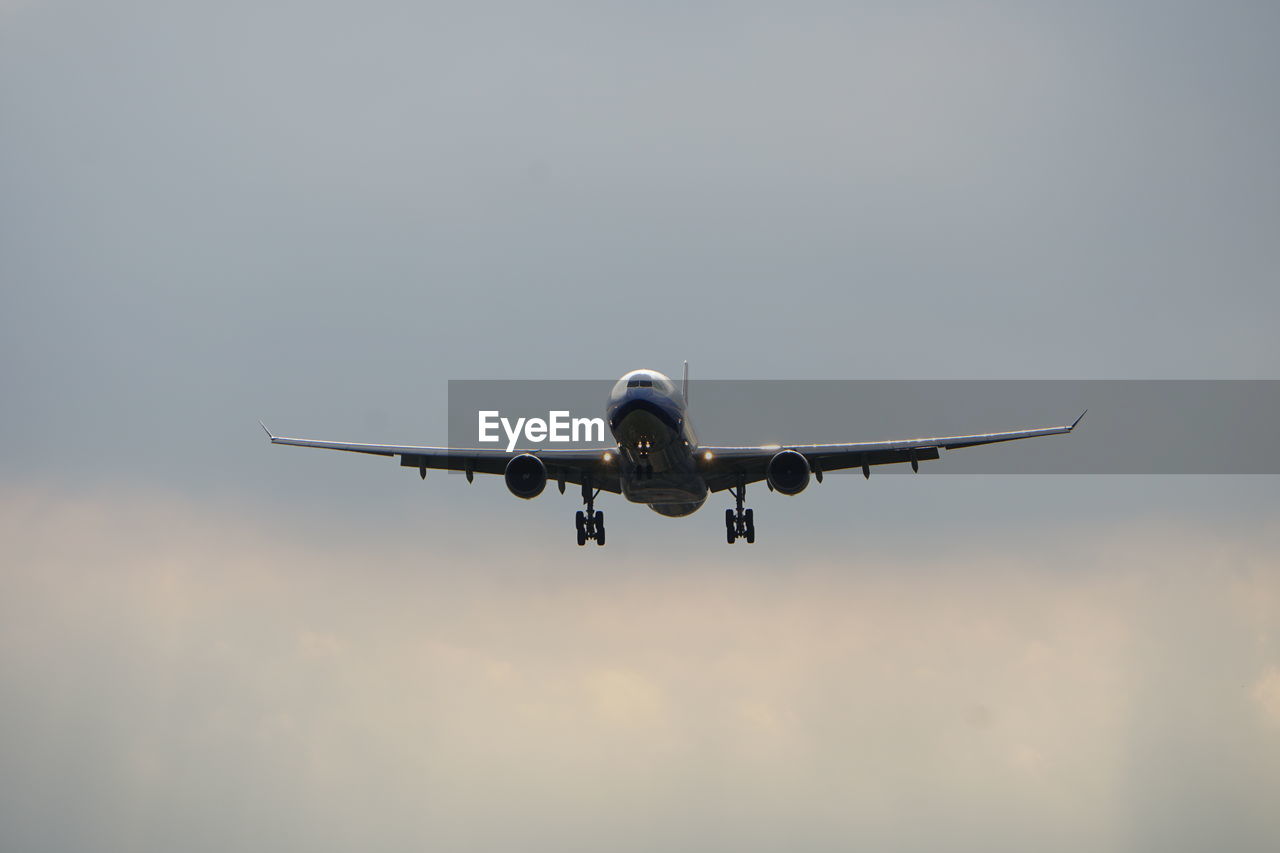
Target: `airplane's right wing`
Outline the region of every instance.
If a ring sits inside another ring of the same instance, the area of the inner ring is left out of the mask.
[[[764,480],[768,464],[775,454],[783,450],[791,450],[803,454],[814,472],[823,472],[859,468],[869,477],[869,466],[898,463],[912,463],[914,468],[919,462],[939,458],[939,451],[1044,436],[1070,433],[1083,417],[1084,413],[1069,425],[994,433],[841,444],[735,447],[700,446],[705,481],[713,492]]]

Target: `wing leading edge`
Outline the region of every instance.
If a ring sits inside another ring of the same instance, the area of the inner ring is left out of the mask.
[[[611,452],[616,455],[616,448],[604,448],[580,450],[519,450],[512,452],[496,449],[480,449],[352,443],[276,436],[262,425],[272,444],[334,450],[390,457],[398,456],[402,467],[417,468],[424,477],[427,469],[501,475],[505,473],[507,464],[516,455],[527,453],[538,457],[546,467],[548,480],[579,485],[589,482],[595,488],[614,493],[621,491],[616,465],[606,461],[605,454]]]
[[[813,470],[819,473],[861,467],[868,477],[870,466],[909,462],[916,466],[919,462],[939,458],[940,451],[1029,438],[1070,433],[1084,417],[1084,412],[1071,425],[993,433],[857,443],[744,447],[723,446],[704,446],[699,448],[705,481],[713,492],[765,479],[768,462],[780,450],[793,450],[804,455]]]

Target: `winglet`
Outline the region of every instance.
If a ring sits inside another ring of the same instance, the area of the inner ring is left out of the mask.
[[[688,404],[689,386],[689,363],[686,359],[683,364],[683,372],[682,395],[686,408]]]
[[[1074,421],[1069,429],[1072,430],[1079,424],[1087,412],[1087,409]]]
[[[274,438],[275,438],[265,426],[265,425],[260,419],[259,422],[260,425],[271,440],[274,442]]]

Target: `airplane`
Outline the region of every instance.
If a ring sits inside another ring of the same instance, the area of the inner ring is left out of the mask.
[[[1081,422],[1084,412],[1070,425],[995,433],[841,444],[737,446],[702,445],[696,439],[688,413],[688,362],[681,388],[659,371],[644,368],[626,373],[614,384],[606,405],[606,422],[617,444],[599,448],[506,450],[348,443],[275,436],[259,421],[273,444],[337,450],[399,458],[401,467],[417,468],[424,480],[428,469],[463,471],[470,483],[476,473],[502,475],[509,490],[518,498],[533,499],[542,493],[548,481],[555,481],[563,495],[567,483],[580,486],[584,508],[574,516],[578,546],[592,540],[602,547],[606,540],[603,512],[593,505],[601,491],[617,494],[667,517],[683,517],[699,510],[711,492],[730,491],[737,507],[725,510],[726,542],[755,542],[754,511],[744,507],[746,485],[764,481],[770,490],[791,497],[805,490],[812,478],[821,484],[825,472],[861,467],[864,477],[870,478],[870,466],[908,462],[917,473],[920,462],[939,458],[940,451],[1028,438],[1069,433]]]

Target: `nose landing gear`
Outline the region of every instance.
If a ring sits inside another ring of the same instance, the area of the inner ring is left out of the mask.
[[[727,544],[732,544],[739,538],[745,538],[748,544],[753,544],[755,540],[754,515],[752,508],[743,509],[745,493],[745,484],[740,484],[731,490],[735,498],[736,509],[725,509],[726,538]]]
[[[581,510],[576,512],[575,520],[578,546],[583,546],[589,540],[593,540],[600,546],[604,546],[606,537],[603,512],[594,510],[594,500],[599,491],[592,488],[589,482],[582,484],[582,496],[586,507],[585,511]]]

